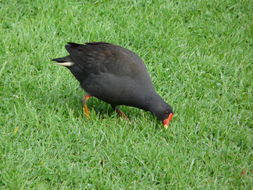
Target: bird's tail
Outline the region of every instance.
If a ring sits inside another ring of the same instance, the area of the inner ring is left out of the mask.
[[[51,60],[56,62],[56,64],[68,67],[73,65],[74,63],[70,56],[66,56],[66,57],[51,59]]]

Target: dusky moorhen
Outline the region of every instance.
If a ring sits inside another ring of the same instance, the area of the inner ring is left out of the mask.
[[[53,59],[57,64],[68,68],[79,82],[81,87],[87,92],[83,99],[84,114],[89,118],[89,111],[86,103],[89,98],[93,96],[110,104],[121,116],[126,116],[123,112],[119,110],[118,105],[125,105],[139,108],[153,113],[159,120],[163,122],[164,127],[167,128],[173,116],[173,112],[172,107],[168,104],[156,93],[146,67],[140,57],[133,52],[125,48],[110,43],[102,42],[92,42],[84,44],[80,44],[69,42],[65,47],[69,54],[65,57]]]

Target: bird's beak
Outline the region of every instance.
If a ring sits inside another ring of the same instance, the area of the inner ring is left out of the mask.
[[[163,120],[163,124],[164,128],[166,128],[167,129],[171,120],[172,120],[173,115],[174,114],[170,113],[167,119]]]

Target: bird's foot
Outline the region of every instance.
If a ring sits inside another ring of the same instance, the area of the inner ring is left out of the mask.
[[[92,97],[93,96],[87,95],[85,95],[82,100],[83,108],[84,116],[89,119],[90,117],[90,112],[88,108],[87,103],[88,99]]]

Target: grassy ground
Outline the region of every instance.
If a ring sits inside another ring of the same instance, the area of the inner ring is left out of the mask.
[[[0,189],[166,189],[253,189],[253,132],[252,98],[253,32],[253,3],[249,0],[212,0],[167,1],[163,0],[76,1],[58,0],[31,1],[27,0],[0,0],[0,161]],[[134,108],[126,107],[122,108],[130,118],[131,122],[120,119],[111,109],[108,104],[95,99],[89,101],[92,119],[88,120],[83,117],[81,106],[82,91],[78,83],[67,69],[52,64],[49,59],[66,55],[64,45],[69,41],[82,43],[89,41],[105,41],[119,44],[136,52],[144,59],[158,92],[174,107],[176,114],[169,130],[164,130],[161,124],[149,113]]]

